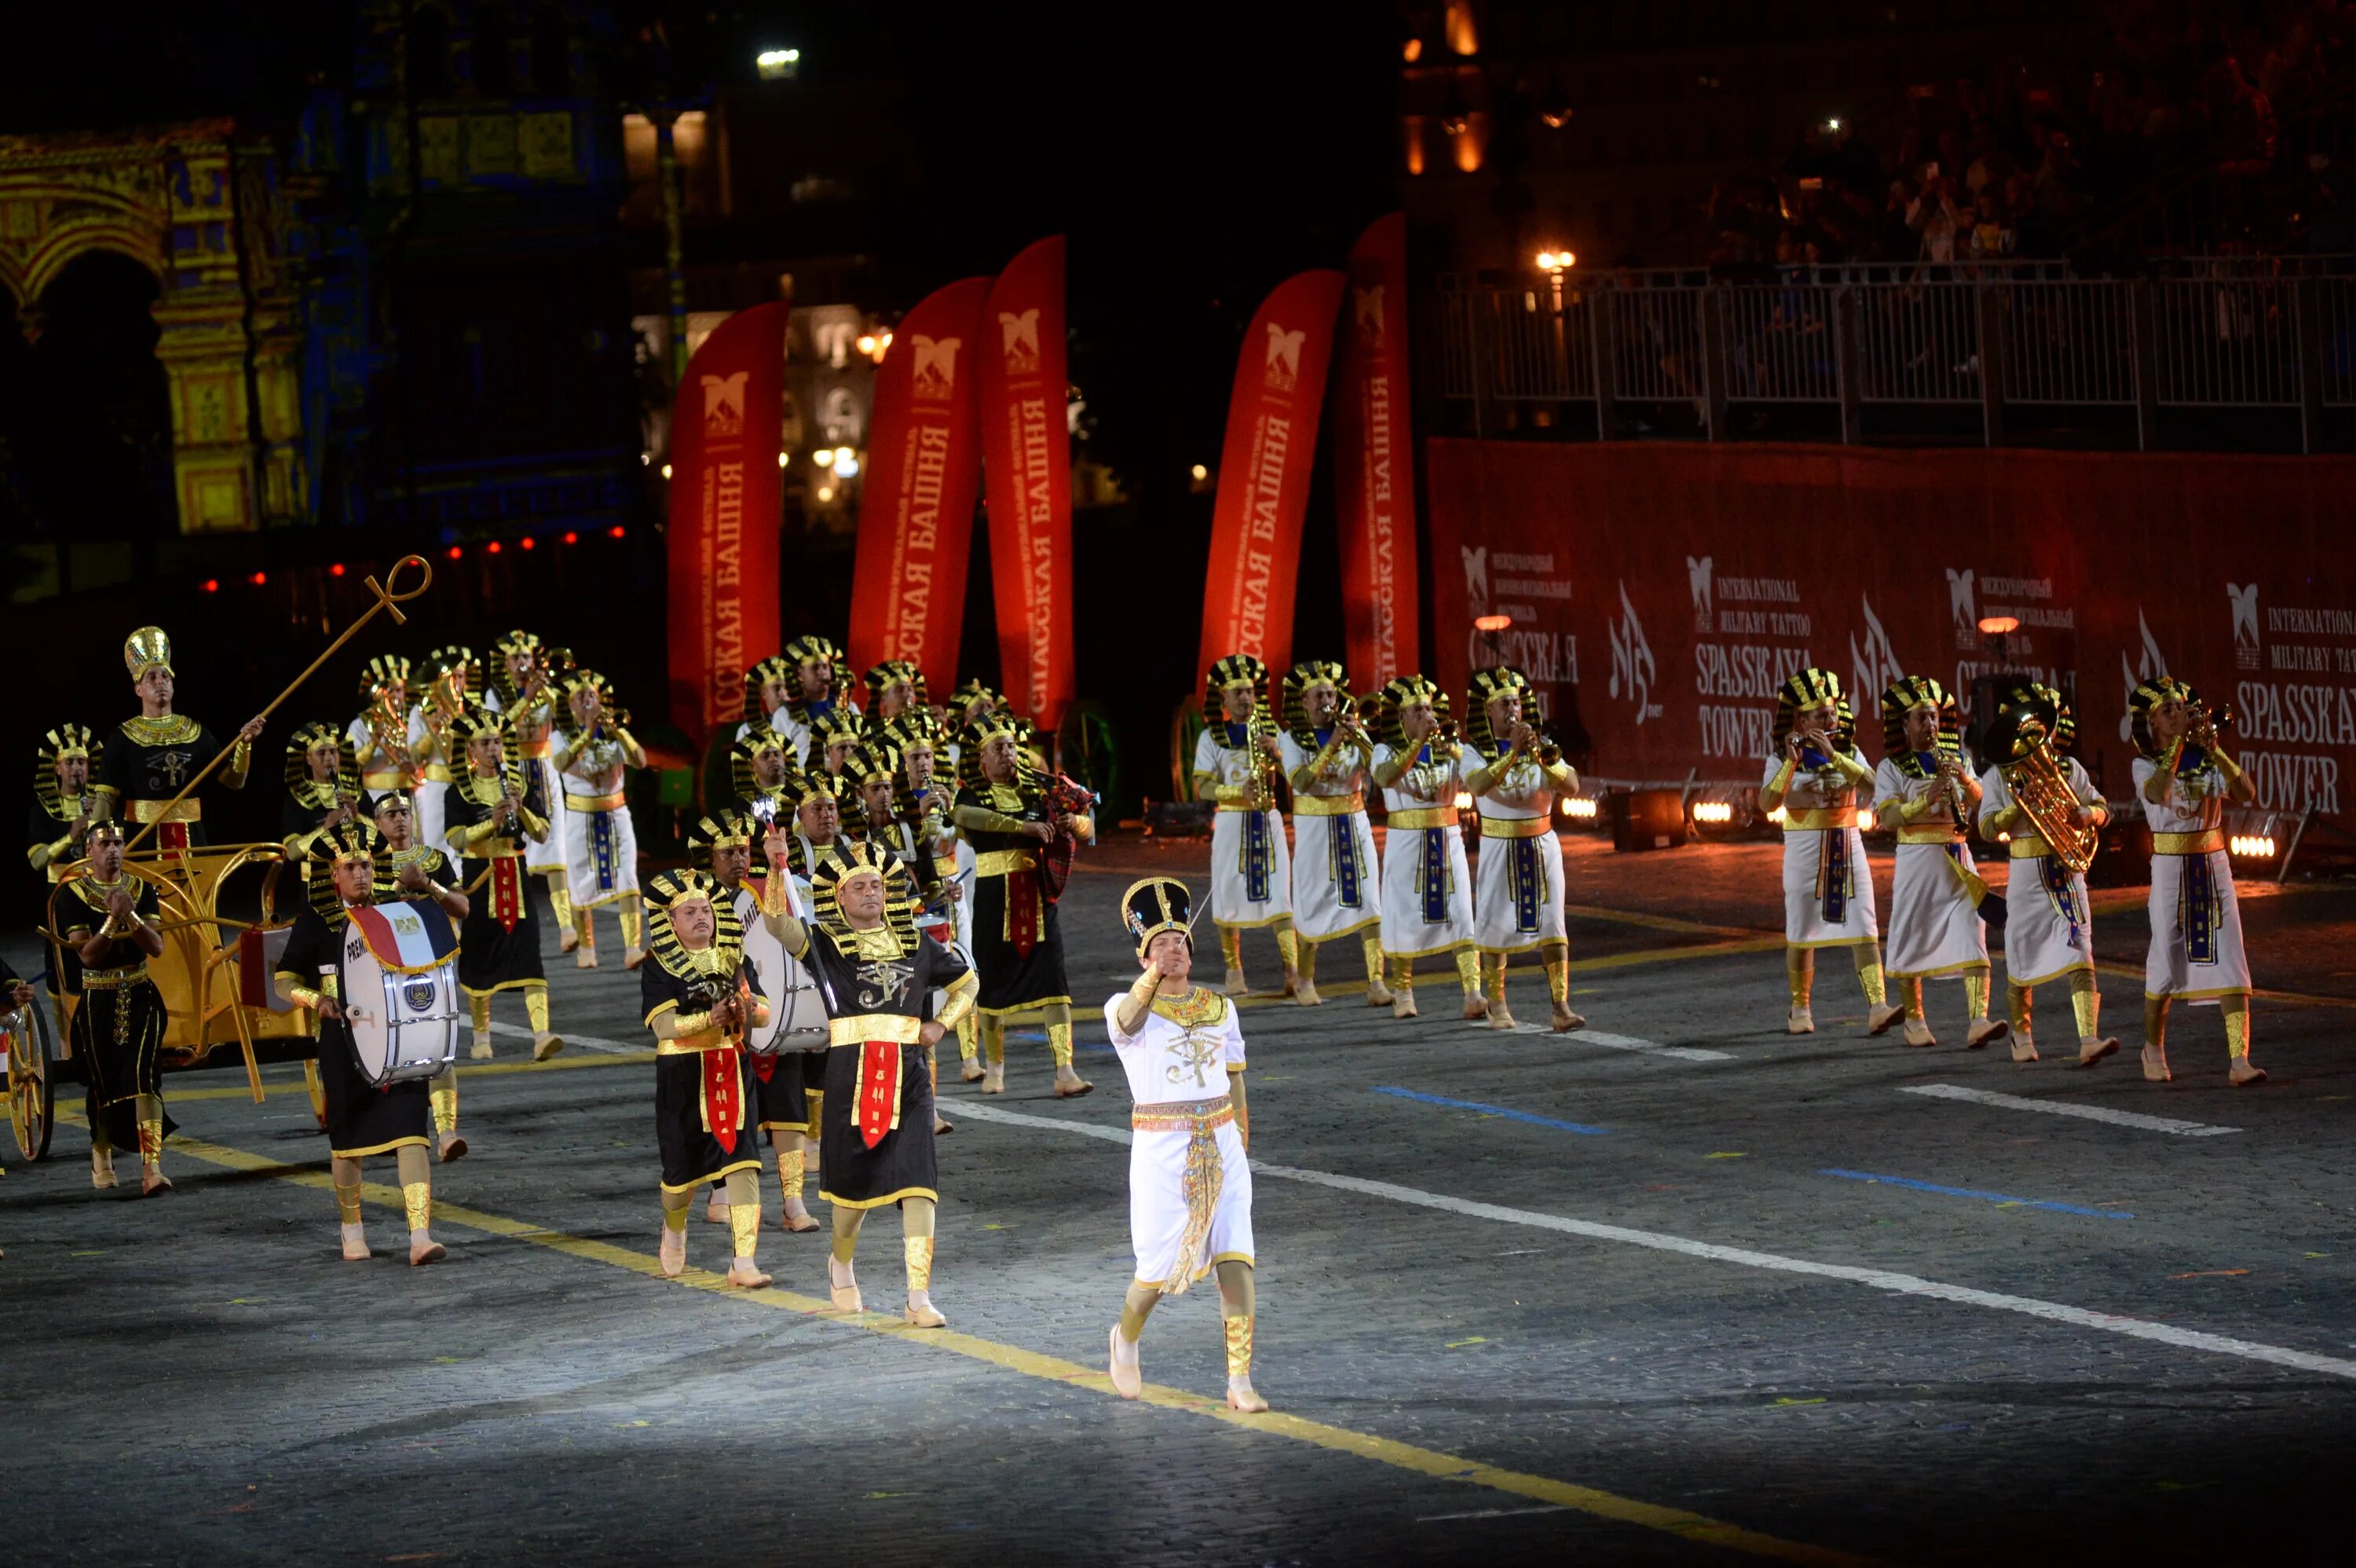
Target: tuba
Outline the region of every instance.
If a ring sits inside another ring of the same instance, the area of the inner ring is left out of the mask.
[[[2057,754],[2043,719],[2030,708],[2019,707],[2004,709],[1991,727],[1985,745],[2024,816],[2072,873],[2083,873],[2093,862],[2100,841],[2097,828],[2077,825],[2070,815],[2080,803]]]

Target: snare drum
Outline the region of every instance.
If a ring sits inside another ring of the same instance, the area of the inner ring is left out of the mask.
[[[372,1087],[435,1076],[456,1061],[460,1018],[454,958],[412,974],[388,970],[362,941],[348,939],[344,954],[344,1008],[359,1075]]]
[[[773,1055],[785,1051],[821,1051],[829,1045],[828,1017],[821,994],[807,970],[786,952],[782,944],[758,919],[745,923],[744,950],[761,979],[770,1013],[768,1024],[747,1032],[746,1046],[755,1054]]]

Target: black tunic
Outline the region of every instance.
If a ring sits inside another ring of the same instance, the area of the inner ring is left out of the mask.
[[[760,1170],[746,1051],[718,1043],[709,1050],[678,1049],[691,1042],[664,1040],[656,1063],[656,1126],[662,1157],[662,1189],[668,1192],[686,1191],[741,1169]],[[735,992],[741,975],[756,997],[764,994],[753,965],[738,954],[726,955],[709,969],[691,960],[687,973],[673,973],[657,953],[640,969],[642,1007],[649,1028],[663,1012],[690,1015],[705,1012]],[[691,1043],[709,1044],[714,1037],[702,1036]]]
[[[162,720],[126,720],[105,741],[101,766],[102,786],[113,794],[112,814],[134,833],[223,749],[210,730],[190,718],[176,715]],[[202,821],[187,822],[191,847],[208,843]],[[219,770],[209,782],[220,782]]]
[[[167,1019],[160,991],[146,975],[146,955],[128,938],[113,938],[100,964],[85,967],[77,948],[107,921],[107,893],[84,875],[63,886],[55,905],[66,991],[80,997],[70,1023],[70,1040],[87,1089],[85,1110],[91,1126],[116,1149],[137,1148],[136,1095],[160,1095],[162,1042]],[[127,879],[136,912],[153,925],[158,907],[155,886],[142,880]],[[166,1136],[177,1125],[167,1114],[163,1124]]]
[[[1031,836],[966,827],[962,829],[980,862],[969,894],[972,901],[971,945],[980,987],[979,1008],[984,1013],[1017,1013],[1070,1001],[1057,906],[1046,899],[1036,863],[1047,846]],[[1029,955],[1019,953],[1011,936],[1009,883],[1017,878],[1027,879],[1039,912]],[[1006,790],[962,789],[957,804],[1029,820],[1045,821],[1044,807],[1011,810]],[[1031,868],[1004,874],[989,874],[991,855],[1020,851],[1032,861]]]
[[[432,1133],[429,1080],[412,1079],[376,1088],[360,1072],[349,1025],[341,1019],[318,1019],[318,1065],[327,1107],[327,1130],[332,1155],[348,1159],[387,1152],[404,1146],[429,1146]],[[341,1001],[349,999],[343,979],[343,938],[350,923],[340,916],[333,927],[308,907],[297,918],[274,971]],[[410,904],[423,915],[431,906],[420,901]],[[437,908],[427,918],[442,917]]]
[[[54,816],[37,796],[30,808],[26,846],[27,851],[53,844],[68,837],[77,816],[85,811],[95,814],[102,797],[94,793],[59,801],[64,816]],[[52,860],[46,875],[49,882],[59,881],[61,869],[81,857],[85,846],[74,842]]]
[[[517,830],[466,844],[465,831],[490,820],[499,796],[473,782],[453,785],[445,795],[445,832],[453,844],[465,845],[459,885],[469,889],[469,910],[462,925],[458,981],[469,996],[483,996],[509,988],[546,987],[537,915],[527,887],[530,841],[547,833],[544,771],[535,765],[522,792]],[[513,877],[514,923],[511,928],[502,922],[497,911],[499,876]]]
[[[917,1043],[916,1028],[929,1016],[931,992],[967,974],[965,961],[929,936],[919,934],[915,951],[896,958],[862,958],[849,938],[811,924],[808,951],[797,955],[819,982],[838,1042],[824,1056],[820,1141],[821,1196],[837,1206],[869,1210],[916,1197],[937,1200],[934,1103],[925,1048]],[[897,1116],[872,1147],[858,1124],[862,1057],[877,1052],[877,1066],[898,1073]]]
[[[284,798],[279,838],[296,858],[308,859],[312,851],[312,841],[324,827],[326,817],[338,806],[330,791],[330,803],[323,806],[309,805],[291,789]]]

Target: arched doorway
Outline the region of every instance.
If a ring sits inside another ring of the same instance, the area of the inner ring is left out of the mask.
[[[23,394],[13,400],[10,442],[37,525],[56,537],[81,539],[145,539],[176,533],[171,406],[167,376],[155,351],[161,335],[152,311],[160,293],[156,278],[145,264],[114,251],[96,249],[75,257],[58,272],[17,324],[28,351],[17,364]]]

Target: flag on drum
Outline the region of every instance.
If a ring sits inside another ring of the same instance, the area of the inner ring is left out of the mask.
[[[402,902],[386,905],[359,907],[350,911],[352,928],[384,970],[404,974],[418,974],[438,965],[456,951],[456,939],[447,920],[437,909],[430,921],[417,909]]]

